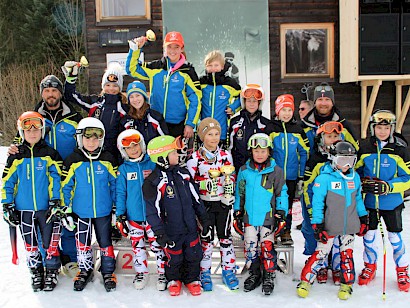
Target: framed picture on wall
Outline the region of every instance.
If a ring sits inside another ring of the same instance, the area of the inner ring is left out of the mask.
[[[281,79],[310,79],[314,78],[327,79],[334,79],[334,23],[282,23],[280,27],[281,68]]]

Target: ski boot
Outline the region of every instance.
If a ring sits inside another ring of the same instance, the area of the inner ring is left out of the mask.
[[[158,276],[157,285],[156,283],[157,287],[157,290],[160,291],[165,291],[167,287],[167,281],[166,277],[164,273],[160,273]]]
[[[328,276],[328,268],[326,267],[320,269],[317,274],[317,278],[316,278],[318,283],[321,284],[325,284],[327,282]]]
[[[169,282],[168,285],[169,294],[172,296],[179,296],[181,292],[181,289],[182,285],[181,281],[177,281],[173,280]]]
[[[301,281],[297,286],[297,295],[300,297],[305,298],[309,295],[309,291],[310,291],[312,285],[308,282],[304,281]]]
[[[108,273],[110,274],[102,274],[104,286],[107,292],[111,292],[116,290],[116,284],[117,282],[116,275],[112,273]]]
[[[276,277],[276,273],[271,271],[265,271],[264,269],[263,276],[262,287],[262,291],[264,295],[269,295],[273,292],[274,288],[274,281]]]
[[[283,234],[281,236],[281,244],[287,246],[295,244],[291,236],[291,232],[290,229],[285,229]]]
[[[341,283],[341,271],[339,270],[332,270],[332,276],[334,284],[339,286]]]
[[[398,287],[400,291],[408,292],[410,288],[410,281],[408,273],[408,266],[404,266],[406,267],[396,267],[397,277]]]
[[[373,264],[365,263],[365,267],[364,268],[359,276],[358,283],[360,285],[366,285],[370,283],[375,277],[376,273],[377,265],[376,263]]]
[[[211,278],[211,274],[210,270],[205,270],[200,273],[200,279],[202,287],[205,292],[212,291],[213,287],[212,279]]]
[[[44,284],[44,269],[42,266],[38,268],[32,268],[30,269],[31,275],[31,283],[33,291],[36,292],[43,290]]]
[[[251,265],[249,269],[249,274],[248,278],[244,281],[244,291],[247,292],[251,291],[258,287],[261,284],[262,280],[262,276],[260,268],[260,262],[256,261],[251,264]]]
[[[74,279],[74,290],[77,291],[83,291],[83,290],[89,282],[93,280],[94,275],[93,270],[85,271],[81,270],[83,271],[78,272],[77,276]]]
[[[343,284],[343,282],[340,286],[338,294],[338,298],[342,300],[346,300],[350,298],[352,294],[353,290],[351,285]]]
[[[147,284],[149,279],[149,273],[145,273],[141,272],[139,273],[137,273],[133,281],[134,288],[138,290],[140,290],[144,288]]]
[[[43,291],[53,291],[55,287],[56,287],[58,283],[58,279],[59,271],[58,269],[46,269],[45,279]]]
[[[231,290],[235,290],[239,288],[239,281],[236,276],[236,275],[233,270],[222,270],[222,280],[225,285]]]
[[[194,281],[185,285],[188,289],[191,294],[191,295],[196,296],[201,295],[201,285],[200,281]]]

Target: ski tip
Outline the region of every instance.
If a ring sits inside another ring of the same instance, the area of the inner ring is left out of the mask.
[[[19,263],[19,259],[18,258],[14,258],[13,257],[12,262],[14,265],[18,265]]]
[[[382,298],[383,301],[387,300],[386,299],[386,295],[387,294],[383,293]]]

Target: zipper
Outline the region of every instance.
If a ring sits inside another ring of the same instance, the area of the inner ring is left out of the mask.
[[[287,170],[288,152],[288,138],[286,129],[285,124],[283,121],[282,124],[284,131],[284,148],[285,152],[284,169],[283,167],[284,174],[284,178],[286,181],[287,177]]]
[[[31,147],[29,147],[31,152],[31,172],[32,192],[33,200],[34,210],[37,211],[36,196],[35,184],[34,167],[34,163],[33,148]]]
[[[94,177],[94,173],[93,162],[91,158],[90,161],[91,173],[91,177],[92,195],[92,199],[93,207],[94,217],[97,217],[96,208],[96,203],[95,188]]]
[[[112,110],[112,114],[110,120],[110,128],[112,126],[113,118],[114,120],[115,110]]]
[[[140,176],[142,174],[142,179],[141,177],[139,182],[141,187],[139,188],[141,188],[140,192],[142,192],[142,188],[144,180],[143,178],[143,174],[141,172],[140,164],[138,162],[137,164],[138,172],[138,176]],[[144,205],[144,202],[143,195],[144,194],[140,193],[141,204]],[[146,207],[144,206],[142,207],[143,211],[143,217],[146,217]]]
[[[345,200],[344,215],[344,221],[343,234],[346,234],[347,218],[347,199],[345,196]],[[341,180],[342,184],[343,191],[345,191],[346,185],[345,181]]]
[[[379,145],[377,142],[377,160],[376,171],[377,169],[376,177],[379,178],[380,178],[380,156],[381,152],[380,154],[381,150],[379,149]]]
[[[211,100],[212,106],[212,110],[211,117],[214,118],[215,103],[216,89],[215,73],[212,73],[213,83],[212,102]]]

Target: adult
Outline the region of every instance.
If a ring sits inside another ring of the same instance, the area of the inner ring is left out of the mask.
[[[326,83],[323,83],[314,89],[314,107],[302,120],[302,125],[309,140],[310,150],[311,155],[314,151],[314,139],[316,135],[316,131],[320,125],[328,121],[336,121],[343,124],[342,139],[352,143],[358,151],[358,141],[354,134],[350,125],[340,112],[335,105],[334,92],[332,87]]]
[[[298,110],[300,120],[301,120],[307,115],[309,111],[313,109],[313,101],[309,100],[301,100]]]

